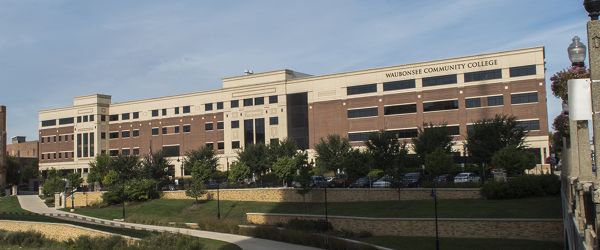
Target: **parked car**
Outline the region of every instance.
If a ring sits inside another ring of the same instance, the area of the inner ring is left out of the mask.
[[[390,176],[384,176],[378,180],[374,182],[373,181],[372,187],[375,188],[387,188],[391,187],[393,182],[393,178]]]
[[[216,181],[211,181],[213,180],[205,182],[205,185],[206,189],[217,189],[219,185]]]
[[[480,177],[475,174],[476,173],[468,172],[462,172],[464,173],[460,173],[454,177],[454,183],[464,183],[471,182],[476,183],[480,181]]]
[[[417,187],[421,186],[421,174],[418,172],[412,172],[404,175],[402,179],[402,186],[407,187]]]
[[[311,177],[312,181],[312,186],[314,187],[323,188],[327,187],[328,183],[324,177],[322,176],[313,176]]]
[[[335,176],[328,180],[327,179],[328,185],[328,187],[337,188],[347,187],[346,186],[347,178],[346,178],[343,176]]]
[[[369,187],[371,182],[368,177],[362,177],[358,179],[351,184],[350,185],[349,187],[352,188],[367,188]]]
[[[452,175],[448,174],[445,174],[437,176],[434,180],[437,183],[447,183],[452,181],[453,179]]]

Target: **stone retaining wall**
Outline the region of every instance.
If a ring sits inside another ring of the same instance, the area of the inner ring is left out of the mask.
[[[39,232],[50,239],[61,241],[66,241],[77,238],[81,236],[98,237],[107,237],[113,235],[108,233],[67,224],[49,223],[34,222],[14,221],[0,220],[0,230],[10,231],[14,232],[21,231],[35,231]]]
[[[83,207],[102,203],[103,199],[102,198],[102,193],[104,192],[78,192],[74,193],[74,206],[77,207]],[[65,203],[63,207],[70,208],[72,207],[72,203],[71,196],[68,196]],[[55,198],[55,204],[57,206],[59,205],[59,201]],[[56,195],[55,197],[58,197],[60,196]]]
[[[561,219],[495,219],[477,218],[473,219],[467,218],[443,218],[438,220],[439,233],[440,237],[471,238],[496,238],[559,241],[563,241],[563,227]],[[328,216],[328,220],[332,225],[334,229],[352,231],[356,233],[367,231],[376,236],[422,236],[435,237],[435,221],[431,218],[373,218],[338,216]],[[263,225],[275,225],[279,223],[287,223],[290,219],[323,220],[325,216],[317,215],[279,214],[255,213],[247,213],[247,221],[252,224]]]

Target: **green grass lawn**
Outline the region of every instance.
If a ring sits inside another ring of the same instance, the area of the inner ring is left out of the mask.
[[[439,217],[454,218],[561,218],[560,210],[561,206],[559,197],[545,197],[514,200],[438,200],[438,209]],[[194,200],[164,200],[160,199],[147,202],[129,204],[126,208],[126,216],[128,220],[135,221],[174,222],[193,222],[216,219],[217,211],[217,201],[208,201],[193,206]],[[328,215],[336,215],[385,218],[390,217],[429,218],[434,216],[433,202],[428,200],[420,201],[401,201],[360,202],[344,203],[328,203]],[[261,202],[221,201],[221,218],[237,223],[245,223],[246,212],[285,213],[324,214],[324,204],[283,203]],[[77,208],[76,212],[85,215],[107,219],[113,219],[122,218],[122,205],[117,205],[99,208]]]
[[[20,205],[16,196],[11,196],[9,197],[0,197],[0,213],[15,212],[28,212],[24,210],[23,210]]]
[[[496,250],[560,250],[564,249],[562,242],[550,242],[544,241],[522,240],[500,239],[475,239],[453,238],[440,238],[440,249],[449,250],[477,249]],[[426,250],[435,249],[435,238],[431,237],[393,237],[382,236],[378,237],[372,237],[362,241],[394,249],[419,250]]]

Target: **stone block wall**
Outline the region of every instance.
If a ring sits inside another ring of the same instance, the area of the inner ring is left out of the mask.
[[[439,233],[440,237],[467,238],[490,238],[521,239],[551,241],[563,241],[563,229],[562,220],[558,219],[516,219],[456,218],[443,218],[438,220]],[[420,236],[435,237],[435,220],[430,218],[373,218],[338,216],[328,216],[328,220],[332,225],[334,229],[352,231],[356,233],[367,231],[376,236]],[[315,220],[323,220],[324,216],[316,215],[278,214],[256,213],[247,213],[247,221],[252,224],[263,225],[274,225],[280,223],[285,223],[292,219]]]
[[[77,238],[81,236],[98,237],[107,237],[113,235],[108,233],[67,224],[49,223],[14,221],[0,220],[0,230],[10,231],[15,232],[36,231],[51,239],[59,241],[66,241]]]
[[[104,192],[77,192],[75,193],[74,194],[74,206],[77,207],[82,207],[89,206],[102,203],[102,193]],[[71,196],[67,196],[64,207],[68,208],[72,208],[72,203]],[[58,204],[58,200],[56,198],[55,200],[55,204]]]

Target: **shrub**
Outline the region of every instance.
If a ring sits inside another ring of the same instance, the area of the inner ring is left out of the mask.
[[[316,247],[324,249],[377,249],[371,246],[363,244],[346,241],[335,237],[331,237],[327,235],[310,233],[301,231],[286,229],[280,229],[273,227],[260,227],[249,228],[249,227],[240,228],[240,234],[248,236],[273,240],[286,242],[290,243]]]
[[[125,189],[126,194],[128,201],[146,201],[151,199],[155,199],[159,198],[160,194],[157,190],[158,182],[152,179],[135,179],[128,182]]]
[[[50,240],[45,237],[45,236],[38,232],[33,231],[21,232],[14,232],[0,231],[0,242],[10,245],[17,245],[23,247],[35,247],[50,246],[57,243]]]
[[[558,176],[550,175],[541,175],[539,176],[527,175],[510,179],[508,182],[487,182],[482,187],[481,192],[484,197],[488,199],[514,199],[530,197],[534,197],[554,195],[558,195],[560,192],[561,184]]]
[[[102,194],[102,196],[103,202],[109,205],[119,204],[122,203],[124,198],[122,188],[112,187],[106,192]]]
[[[94,250],[115,249],[128,249],[127,241],[123,238],[118,236],[106,237],[97,237],[81,236],[73,240],[69,240],[67,243],[69,249],[80,250]]]

